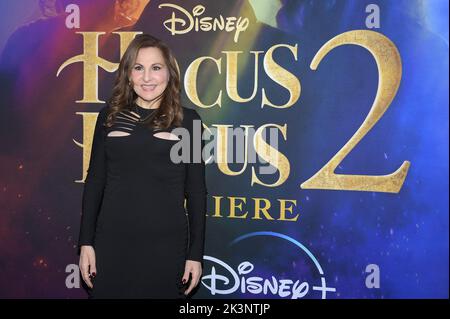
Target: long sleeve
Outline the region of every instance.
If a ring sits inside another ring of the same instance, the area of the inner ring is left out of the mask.
[[[103,198],[103,194],[106,181],[106,168],[105,143],[105,132],[103,124],[106,119],[107,111],[107,107],[103,107],[100,111],[97,117],[94,133],[90,159],[82,197],[82,213],[80,231],[78,245],[93,245],[94,241],[97,218]]]
[[[192,126],[190,126],[191,142],[190,163],[186,163],[185,195],[187,202],[187,209],[189,221],[189,249],[187,259],[202,262],[204,250],[205,227],[206,211],[206,200],[207,190],[205,178],[205,164],[201,152],[204,147],[204,142],[201,138],[204,130],[202,125],[201,118],[195,110],[190,110],[192,113]],[[198,146],[201,146],[200,150]]]

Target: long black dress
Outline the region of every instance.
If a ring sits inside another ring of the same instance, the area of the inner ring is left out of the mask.
[[[157,132],[138,122],[157,110],[143,108],[133,104],[129,109],[118,114],[115,124],[109,128],[103,127],[107,114],[107,106],[101,109],[97,118],[89,166],[83,192],[82,211],[79,245],[91,245],[95,248],[97,274],[93,282],[94,286],[89,292],[90,298],[185,298],[184,292],[187,286],[181,283],[186,260],[203,261],[204,233],[206,206],[205,164],[202,158],[199,163],[174,163],[170,158],[170,147],[179,141],[153,136]],[[196,111],[183,107],[184,118],[182,126],[190,131],[190,141],[203,145],[203,141],[194,141],[193,129],[195,120],[202,120]],[[127,136],[110,136],[119,132]],[[186,198],[186,212],[184,204]]]

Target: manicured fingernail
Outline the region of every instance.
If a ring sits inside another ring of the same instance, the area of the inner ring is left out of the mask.
[[[94,278],[96,276],[96,272],[93,272],[92,275]]]
[[[185,284],[186,282],[185,278],[184,280],[183,278],[182,283]]]

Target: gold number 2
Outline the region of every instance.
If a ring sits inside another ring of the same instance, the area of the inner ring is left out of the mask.
[[[392,174],[372,176],[368,175],[356,175],[334,174],[335,169],[361,140],[372,128],[387,110],[395,96],[401,80],[402,72],[402,67],[400,55],[395,45],[385,36],[377,32],[365,30],[355,30],[340,34],[323,45],[313,59],[310,66],[312,70],[316,70],[321,61],[330,51],[339,46],[349,44],[362,46],[372,54],[377,64],[379,77],[377,93],[373,104],[366,118],[359,128],[345,145],[335,154],[333,158],[314,175],[300,186],[304,189],[320,189],[366,191],[398,193],[404,183],[410,164],[407,160]]]

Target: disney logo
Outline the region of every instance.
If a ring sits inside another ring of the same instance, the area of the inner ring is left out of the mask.
[[[195,32],[202,31],[206,32],[210,31],[223,30],[227,32],[234,32],[234,42],[238,42],[240,33],[245,31],[248,27],[249,23],[249,19],[245,17],[236,17],[230,16],[225,18],[221,15],[215,18],[206,16],[199,18],[206,10],[205,6],[199,5],[195,6],[192,10],[192,14],[181,6],[169,3],[164,3],[159,5],[159,8],[168,7],[175,9],[172,13],[171,17],[163,22],[164,27],[171,32],[172,35],[179,34],[184,34],[194,30]],[[183,16],[181,17],[176,15],[176,11]]]
[[[266,295],[270,294],[284,298],[299,299],[304,297],[312,291],[317,291],[321,293],[322,300],[326,298],[328,292],[336,292],[335,288],[327,286],[325,276],[322,268],[312,253],[303,245],[294,239],[283,234],[264,231],[266,232],[256,232],[244,235],[234,240],[230,245],[232,245],[247,238],[258,236],[268,236],[281,238],[287,240],[300,248],[311,259],[318,271],[320,276],[320,285],[313,285],[306,281],[302,281],[298,279],[278,279],[273,275],[268,278],[249,275],[255,268],[253,264],[248,261],[244,261],[239,264],[236,271],[229,265],[225,262],[217,258],[210,256],[204,256],[204,260],[212,262],[210,274],[205,273],[202,279],[202,284],[214,295],[218,294],[225,295],[231,294],[239,290],[241,293],[260,294]]]

